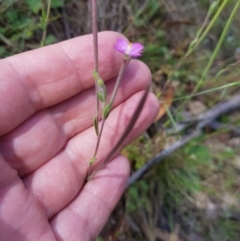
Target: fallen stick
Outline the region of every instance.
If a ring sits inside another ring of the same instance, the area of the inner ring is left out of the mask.
[[[203,114],[199,115],[196,119],[191,119],[191,122],[196,122],[197,124],[195,129],[189,134],[183,137],[157,155],[143,166],[143,167],[132,174],[129,179],[126,188],[127,188],[142,177],[150,168],[164,159],[165,157],[170,155],[177,150],[195,138],[201,135],[202,131],[203,128],[209,125],[213,122],[221,115],[227,113],[240,107],[240,95],[236,95],[231,99],[227,101],[219,103],[207,111]]]

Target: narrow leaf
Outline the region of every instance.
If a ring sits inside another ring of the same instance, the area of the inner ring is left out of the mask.
[[[103,118],[106,119],[107,119],[110,113],[111,107],[111,103],[109,103],[104,107],[103,114]]]
[[[97,117],[94,117],[94,126],[97,137],[99,134],[99,130]]]

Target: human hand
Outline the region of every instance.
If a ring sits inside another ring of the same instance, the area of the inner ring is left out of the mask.
[[[98,235],[123,192],[129,175],[129,165],[127,160],[119,154],[102,170],[97,173],[91,181],[84,183],[89,167],[89,160],[93,153],[96,142],[96,136],[92,123],[96,109],[94,83],[92,78],[93,60],[92,35],[88,35],[57,44],[21,54],[0,61],[0,101],[1,105],[0,116],[0,241],[26,241],[79,240],[83,241],[92,240]],[[106,122],[98,154],[97,162],[101,162],[121,136],[145,89],[150,85],[151,75],[147,67],[139,61],[132,60],[126,70],[111,113]],[[104,80],[108,80],[106,84],[109,94],[113,88],[115,78],[120,67],[123,56],[112,48],[114,44],[121,35],[113,32],[99,33],[99,73]],[[153,94],[149,94],[145,105],[133,129],[126,139],[124,145],[128,144],[148,127],[156,117],[158,109],[158,102]]]

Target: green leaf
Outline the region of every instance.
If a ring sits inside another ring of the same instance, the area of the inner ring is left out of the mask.
[[[104,102],[104,97],[102,93],[98,92],[97,95],[98,99],[102,102]]]
[[[17,21],[19,21],[19,12],[17,10],[13,9],[12,9],[8,11],[6,11],[6,16],[7,20],[11,23],[13,23]]]
[[[95,158],[97,157],[94,157],[90,159],[89,164],[90,166],[94,164],[97,159]]]
[[[58,42],[57,41],[56,37],[52,35],[48,35],[45,40],[45,43],[43,44],[48,45]]]
[[[106,97],[107,93],[105,85],[102,86],[98,88],[98,94],[97,92],[98,98],[103,104],[106,100]]]
[[[1,3],[4,8],[7,8],[11,6],[16,2],[19,0],[3,0],[3,2]]]
[[[197,163],[202,164],[209,164],[211,162],[212,158],[209,150],[206,146],[198,144],[199,145],[189,145],[189,147],[185,149],[187,155],[196,161]]]
[[[46,22],[44,18],[40,17],[40,27],[44,32],[46,29]]]
[[[110,113],[111,107],[111,103],[109,103],[104,107],[103,114],[103,118],[106,119],[107,119]]]
[[[36,0],[24,0],[25,2],[28,6],[31,11],[36,14],[43,8],[43,4],[42,1]]]
[[[216,9],[218,5],[219,1],[213,1],[213,2],[210,7],[208,13],[209,15],[213,15],[212,14]]]
[[[94,69],[94,71],[92,71],[92,75],[95,81],[96,80],[97,82],[98,76],[98,71],[97,73]]]
[[[57,8],[65,6],[64,5],[64,0],[52,0],[51,5],[52,8]]]
[[[104,85],[104,84],[103,80],[99,77],[98,76],[97,81],[98,85],[101,87],[105,86]]]
[[[94,122],[94,126],[97,137],[99,134],[99,130],[97,117],[94,117],[94,121],[92,122]]]

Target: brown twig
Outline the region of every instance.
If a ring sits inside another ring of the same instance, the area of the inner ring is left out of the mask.
[[[236,135],[238,135],[239,137],[240,133],[240,127],[235,126],[230,124],[226,124],[216,121],[212,121],[214,122],[210,123],[210,127],[215,130],[221,130],[225,129],[229,131],[230,131]]]
[[[148,162],[140,169],[132,174],[129,179],[126,188],[127,188],[142,177],[150,168],[164,159],[165,157],[170,155],[177,150],[182,147],[189,142],[202,134],[202,129],[207,126],[212,124],[210,123],[214,122],[220,115],[227,113],[240,107],[240,95],[236,95],[231,99],[227,101],[218,103],[218,104],[213,107],[203,114],[199,115],[194,121],[197,121],[198,124],[197,124],[195,129],[189,134],[177,141],[165,150],[160,153]],[[187,123],[186,126],[187,128]]]

